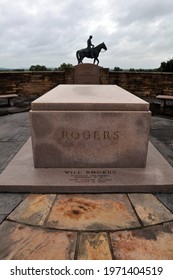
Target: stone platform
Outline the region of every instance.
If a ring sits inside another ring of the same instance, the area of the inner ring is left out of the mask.
[[[31,124],[31,130],[34,164],[34,168],[137,168],[144,168],[146,165],[146,160],[151,116],[148,103],[125,90],[115,85],[60,85],[39,98],[32,103],[30,114]]]
[[[159,152],[155,148],[150,142],[149,147],[146,168],[40,168],[34,169],[33,162],[31,140],[29,139],[1,175],[0,180],[0,191],[5,192],[53,193],[101,193],[118,192],[122,193],[129,192],[151,192],[149,193],[161,192],[166,193],[173,192],[173,175],[172,168]]]

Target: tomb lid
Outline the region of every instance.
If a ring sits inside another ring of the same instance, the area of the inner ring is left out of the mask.
[[[32,106],[31,107],[33,111],[88,111],[149,111],[149,103],[145,101],[125,90],[115,85],[59,85],[39,98],[32,102]]]

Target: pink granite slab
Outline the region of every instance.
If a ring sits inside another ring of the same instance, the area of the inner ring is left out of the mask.
[[[84,111],[144,111],[149,111],[149,103],[145,101],[125,90],[115,85],[59,85],[36,100],[32,102],[32,111],[73,111],[77,110]]]
[[[154,147],[150,142],[146,168],[46,168],[39,168],[35,169],[33,165],[33,161],[31,144],[31,140],[29,139],[0,176],[0,192],[20,192],[43,193],[89,193],[128,192],[149,192],[153,193],[158,192],[173,192],[173,169],[157,150]]]

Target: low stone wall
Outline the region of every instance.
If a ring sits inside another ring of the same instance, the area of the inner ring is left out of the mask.
[[[45,93],[60,84],[74,84],[74,68],[65,71],[54,71],[34,72],[28,71],[20,72],[0,72],[0,94],[9,94],[13,93],[17,94],[21,96],[39,96]],[[126,72],[122,71],[118,72],[111,71],[107,68],[99,68],[100,74],[100,84],[115,84],[121,87],[138,96],[143,97],[154,97],[160,94],[169,95],[173,95],[173,73],[145,72]]]
[[[150,72],[118,72],[110,71],[109,74],[109,83],[111,84],[115,84],[125,89],[138,96],[143,97],[154,97],[160,94],[167,95],[173,95],[173,73]]]
[[[64,84],[65,82],[65,74],[63,71],[53,72],[55,71],[33,72],[29,71],[25,72],[0,72],[0,94],[13,94],[11,93],[17,94],[21,96],[39,96],[45,93],[56,86],[60,84]]]

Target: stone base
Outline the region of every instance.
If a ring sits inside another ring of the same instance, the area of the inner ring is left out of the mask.
[[[119,193],[128,192],[142,192],[149,193],[162,192],[164,193],[173,192],[173,169],[163,157],[150,142],[149,144],[149,148],[146,168],[68,168],[39,168],[35,169],[33,166],[33,161],[31,144],[31,140],[29,139],[0,176],[0,192],[19,192],[42,193],[98,193],[121,192]]]
[[[30,114],[32,143],[33,149],[34,167],[39,168],[144,168],[146,165],[146,160],[151,116],[148,103],[117,86],[113,85],[59,85],[44,95],[32,102]]]
[[[148,143],[148,139],[150,124],[150,112],[143,111],[131,112],[84,112],[80,111],[74,112],[40,111],[31,111],[30,114],[34,163],[34,167],[39,168],[145,168],[146,162]]]
[[[88,63],[84,63],[86,64],[81,64],[74,66],[74,84],[100,84],[100,67],[96,65]]]

